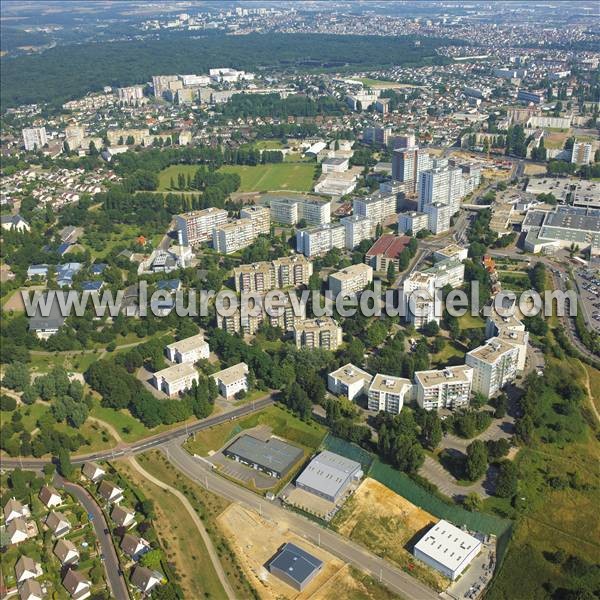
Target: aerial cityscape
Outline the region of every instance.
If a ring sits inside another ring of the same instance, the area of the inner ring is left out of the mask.
[[[600,11],[598,1],[348,0],[280,1],[0,0],[0,598],[99,600],[592,600],[600,598]]]

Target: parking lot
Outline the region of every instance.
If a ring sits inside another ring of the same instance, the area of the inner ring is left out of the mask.
[[[597,270],[593,270],[583,267],[574,272],[581,302],[584,313],[584,317],[590,326],[600,331],[600,272]]]
[[[493,574],[494,563],[495,559],[495,537],[483,544],[482,551],[473,561],[469,566],[466,571],[462,573],[458,580],[451,584],[443,596],[448,596],[457,600],[466,599],[474,600],[480,597]]]

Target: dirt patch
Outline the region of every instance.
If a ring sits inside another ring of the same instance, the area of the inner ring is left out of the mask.
[[[409,571],[416,577],[431,587],[440,591],[446,588],[450,582],[440,574],[414,559],[411,553],[412,546],[430,526],[438,522],[437,518],[416,506],[375,480],[367,478],[334,519],[332,523],[338,532],[362,545],[374,553]]]
[[[247,578],[263,600],[278,600],[282,598],[297,600],[307,600],[336,576],[344,564],[332,555],[290,532],[284,522],[276,523],[263,519],[259,514],[232,503],[217,519],[218,525],[225,534],[234,550]],[[322,560],[324,564],[321,571],[303,591],[299,592],[268,572],[265,565],[285,542],[292,542]]]
[[[16,311],[23,312],[25,309],[21,293],[21,289],[14,292],[11,296],[5,303],[3,307],[5,311]],[[31,294],[36,290],[42,290],[46,288],[43,286],[33,286],[24,289]]]

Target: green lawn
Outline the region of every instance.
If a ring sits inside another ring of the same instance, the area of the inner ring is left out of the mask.
[[[431,354],[432,368],[440,368],[447,365],[451,362],[453,364],[459,364],[458,360],[464,362],[465,351],[455,342],[447,341],[446,345],[442,351],[436,354]]]
[[[176,165],[172,165],[161,171],[158,176],[159,178],[159,183],[157,191],[168,191],[170,188],[171,177],[173,180],[176,187],[178,175],[182,173],[187,177],[188,174],[192,178],[200,167],[196,164],[191,165],[183,164],[178,164]]]
[[[484,319],[479,316],[473,316],[468,313],[458,318],[459,324],[461,330],[476,328],[481,328],[485,327],[485,323]]]
[[[277,406],[270,406],[264,410],[235,421],[222,424],[196,434],[195,439],[186,443],[186,448],[189,452],[201,455],[206,455],[212,450],[218,450],[232,437],[243,430],[251,428],[261,424],[270,426],[274,434],[313,450],[319,447],[326,433],[325,428],[315,423],[305,423],[290,413]]]
[[[267,139],[263,140],[257,140],[250,144],[253,147],[257,149],[282,149],[284,146],[281,141],[282,140],[276,139]]]
[[[252,166],[236,165],[224,165],[219,171],[239,174],[241,178],[240,192],[252,192],[286,190],[304,192],[311,191],[313,186],[313,177],[315,170],[315,164],[311,162],[286,162],[280,163]]]

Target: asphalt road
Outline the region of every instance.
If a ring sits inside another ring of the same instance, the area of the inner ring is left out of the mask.
[[[181,447],[182,439],[165,444],[162,448],[172,465],[192,480],[221,496],[252,510],[257,511],[266,519],[286,524],[292,532],[319,546],[344,561],[369,574],[392,590],[404,597],[413,600],[432,600],[439,597],[438,594],[408,574],[369,552],[357,544],[328,529],[325,529],[297,513],[284,509],[276,502],[270,502],[216,474],[202,461],[195,459]]]
[[[57,485],[75,496],[87,512],[91,516],[96,535],[104,558],[104,566],[112,595],[118,600],[129,600],[129,595],[126,583],[121,571],[115,548],[110,534],[105,532],[109,527],[100,508],[90,494],[83,487],[69,482],[57,475],[55,479]]]
[[[80,464],[91,461],[113,460],[122,457],[137,454],[155,448],[175,439],[187,436],[191,434],[237,418],[257,412],[274,403],[273,393],[267,397],[244,405],[231,411],[201,420],[189,425],[171,430],[123,447],[116,450],[110,450],[84,455],[74,456],[70,459],[73,464]],[[11,468],[39,469],[51,461],[47,459],[4,459],[0,460],[0,468],[13,469]]]

